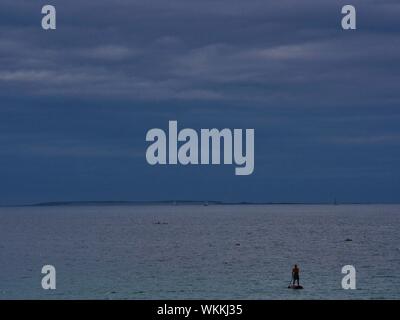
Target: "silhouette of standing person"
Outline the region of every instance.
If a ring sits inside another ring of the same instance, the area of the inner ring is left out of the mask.
[[[299,286],[299,273],[300,271],[297,265],[298,264],[295,264],[292,270],[292,274],[293,284],[294,286],[296,281],[297,281],[297,285]]]

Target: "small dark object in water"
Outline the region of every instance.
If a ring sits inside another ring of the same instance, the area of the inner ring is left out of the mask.
[[[163,222],[157,221],[158,222],[154,222],[154,224],[159,225],[167,225],[168,223],[167,222]]]
[[[237,243],[234,245],[239,246],[240,246],[240,243]]]
[[[288,288],[291,289],[303,289],[303,286],[299,285],[289,285]]]
[[[353,240],[349,238],[348,238],[344,240],[347,242],[349,242]]]

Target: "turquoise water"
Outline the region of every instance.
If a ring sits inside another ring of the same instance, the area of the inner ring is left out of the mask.
[[[0,298],[115,299],[347,299],[400,299],[400,275],[398,271],[400,264],[400,205],[258,205],[160,206],[73,206],[0,208]],[[47,264],[55,265],[57,273],[57,290],[47,292],[41,288],[41,267]],[[341,267],[348,264],[354,265],[357,271],[357,290],[342,290],[341,285]],[[289,290],[290,273],[293,263],[300,265],[303,290]]]

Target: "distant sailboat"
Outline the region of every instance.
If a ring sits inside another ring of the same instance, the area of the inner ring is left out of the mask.
[[[335,197],[334,199],[334,204],[335,206],[338,205],[337,199]]]

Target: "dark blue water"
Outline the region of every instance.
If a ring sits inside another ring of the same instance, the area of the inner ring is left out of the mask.
[[[226,205],[194,206],[77,206],[0,208],[0,299],[16,298],[139,299],[311,299],[400,299],[400,275],[398,271],[400,264],[400,205],[342,205],[336,206],[302,205],[230,206]],[[47,292],[41,288],[41,267],[47,264],[55,265],[57,273],[57,290]],[[341,285],[341,267],[350,264],[357,269],[357,290],[342,290]],[[295,262],[300,266],[303,290],[287,290],[291,275],[291,267]]]

